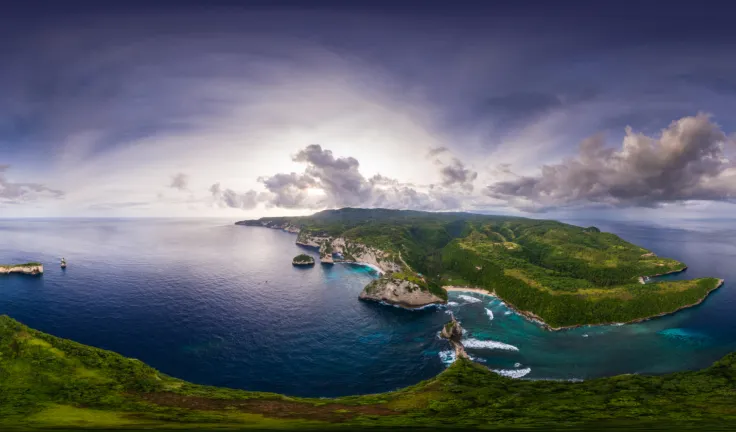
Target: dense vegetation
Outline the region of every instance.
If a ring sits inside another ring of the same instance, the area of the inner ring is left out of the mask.
[[[699,302],[721,282],[712,278],[687,281],[654,282],[643,285],[637,280],[643,276],[651,276],[683,270],[686,265],[673,259],[661,258],[650,251],[627,242],[613,234],[601,232],[597,227],[582,228],[554,221],[462,213],[435,213],[378,209],[346,209],[322,211],[307,217],[266,218],[241,222],[246,225],[293,226],[301,228],[301,234],[317,237],[341,237],[386,251],[412,267],[401,273],[418,273],[424,277],[422,287],[441,295],[443,285],[480,286],[493,292],[518,309],[533,313],[552,327],[631,321],[674,311]]]
[[[314,264],[315,262],[314,258],[309,255],[305,254],[299,254],[293,258],[292,263],[295,265],[307,265]]]
[[[484,367],[462,359],[435,378],[395,392],[330,399],[297,398],[268,393],[251,392],[195,385],[165,375],[139,361],[35,331],[5,316],[0,316],[0,430],[21,430],[41,428],[128,428],[165,429],[200,428],[229,430],[247,428],[307,429],[321,430],[340,428],[406,426],[436,428],[487,427],[492,428],[535,427],[544,430],[577,424],[583,430],[607,427],[636,427],[651,430],[655,425],[667,431],[688,426],[701,430],[734,430],[736,422],[736,353],[729,355],[705,370],[656,376],[627,375],[581,382],[515,380],[494,374]]]

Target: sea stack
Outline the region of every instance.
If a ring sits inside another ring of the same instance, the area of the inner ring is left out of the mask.
[[[454,314],[451,314],[451,321],[444,326],[441,332],[441,337],[449,340],[454,349],[456,354],[456,358],[469,358],[461,342],[462,338],[463,330],[459,323],[454,316]]]

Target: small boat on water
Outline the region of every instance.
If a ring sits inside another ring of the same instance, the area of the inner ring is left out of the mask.
[[[67,264],[65,259],[63,258],[61,258],[61,268],[64,269],[67,267]]]

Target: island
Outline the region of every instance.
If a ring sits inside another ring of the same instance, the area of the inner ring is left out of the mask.
[[[359,298],[410,308],[418,308],[447,302],[447,289],[473,289],[499,298],[522,315],[552,331],[586,325],[635,322],[675,312],[698,304],[724,283],[719,278],[703,278],[688,280],[657,280],[656,276],[685,271],[688,266],[676,260],[665,258],[595,227],[580,227],[555,221],[468,213],[439,213],[403,210],[345,208],[318,212],[311,216],[291,217],[272,217],[236,222],[240,225],[273,228],[297,234],[296,244],[320,250],[320,260],[358,263],[375,268],[382,276],[365,287]]]
[[[629,429],[648,430],[655,424],[660,430],[736,430],[733,400],[736,393],[736,353],[731,353],[706,369],[651,376],[632,374],[577,382],[521,380],[502,376],[462,356],[437,376],[409,387],[385,393],[335,398],[308,398],[198,385],[169,376],[140,361],[109,351],[84,345],[34,330],[6,316],[0,316],[0,430],[156,430],[267,430],[354,430],[363,428],[397,430],[407,426],[435,430],[451,427],[463,428],[556,430],[563,426],[584,430],[617,430],[623,424]],[[459,324],[454,320],[441,331],[453,341],[462,336]]]
[[[315,262],[314,258],[306,254],[299,254],[293,258],[292,263],[293,266],[312,266],[316,263]]]
[[[30,275],[39,275],[43,273],[43,264],[36,262],[28,262],[30,263],[18,264],[0,265],[0,274],[9,274],[14,273]]]

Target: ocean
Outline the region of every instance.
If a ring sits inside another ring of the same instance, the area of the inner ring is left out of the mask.
[[[711,276],[727,279],[725,284],[700,305],[665,317],[633,325],[588,327],[552,333],[518,316],[493,297],[469,293],[451,293],[449,306],[412,311],[358,300],[359,291],[377,274],[369,268],[346,264],[300,268],[291,266],[292,257],[302,252],[318,257],[315,251],[294,245],[295,235],[272,229],[236,226],[230,220],[141,219],[0,219],[0,263],[40,261],[46,266],[44,276],[0,275],[0,314],[6,314],[36,329],[139,359],[169,375],[202,384],[306,396],[325,397],[383,392],[417,383],[442,371],[453,359],[448,343],[437,337],[451,310],[466,329],[465,346],[474,359],[501,374],[524,379],[587,379],[624,373],[657,374],[705,367],[736,348],[736,231],[731,222],[691,222],[678,229],[630,222],[568,221],[582,226],[595,225],[660,254],[686,262],[688,270],[671,278]],[[69,265],[65,271],[58,266],[60,257],[65,257]]]

